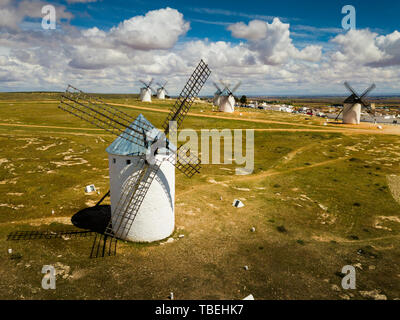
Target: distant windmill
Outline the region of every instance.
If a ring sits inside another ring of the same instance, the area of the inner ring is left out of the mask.
[[[152,91],[153,92],[154,92],[153,88],[151,86],[153,82],[153,79],[152,79],[147,83],[142,80],[138,80],[145,86],[141,88],[140,93],[140,100],[143,102],[151,102]]]
[[[235,104],[235,99],[234,92],[238,89],[241,84],[240,80],[235,87],[231,90],[229,88],[229,84],[227,84],[221,81],[221,82],[225,87],[225,88],[220,96],[219,107],[219,111],[221,112],[232,113],[234,112]]]
[[[216,84],[218,83],[213,82],[213,84],[216,88],[217,90],[214,94],[213,102],[213,106],[219,106],[220,102],[220,97],[223,92],[223,90]]]
[[[174,224],[174,214],[170,212],[170,207],[174,208],[174,179],[171,170],[171,164],[190,178],[200,171],[200,160],[192,155],[188,156],[189,150],[183,146],[177,149],[166,138],[167,134],[176,134],[196,97],[211,73],[207,65],[201,60],[186,84],[163,124],[164,133],[160,132],[141,115],[135,119],[123,112],[70,86],[62,96],[59,108],[119,137],[107,148],[109,155],[111,202],[112,212],[110,221],[102,237],[97,237],[93,244],[91,256],[98,256],[101,239],[104,243],[102,251],[104,257],[107,240],[107,236],[112,239],[151,241],[161,240],[168,236],[172,233]],[[162,207],[166,203],[164,197],[168,200],[168,208]],[[162,216],[167,213],[166,217]]]
[[[158,83],[156,84],[160,87],[157,90],[157,98],[163,100],[165,99],[165,95],[169,93],[168,92],[165,87],[168,82],[167,80],[164,84],[165,85],[162,85]]]
[[[375,111],[374,108],[367,104],[364,99],[372,90],[376,88],[376,84],[373,84],[366,90],[364,92],[361,96],[357,94],[353,88],[352,88],[348,82],[343,83],[347,89],[352,93],[344,102],[343,108],[336,118],[336,122],[343,112],[343,124],[360,124],[361,120],[361,110],[363,106],[369,114],[374,114]]]

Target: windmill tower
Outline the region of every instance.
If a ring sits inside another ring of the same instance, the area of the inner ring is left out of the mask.
[[[168,82],[167,80],[164,84],[165,85],[162,85],[158,83],[156,84],[160,87],[157,90],[157,99],[165,100],[163,99],[165,99],[165,95],[168,94],[168,93],[165,87]]]
[[[151,242],[160,240],[166,238],[173,232],[175,217],[174,210],[175,188],[175,167],[172,162],[166,161],[171,154],[170,149],[176,152],[176,146],[169,142],[169,149],[165,148],[160,148],[155,156],[156,160],[161,164],[153,182],[150,186],[135,220],[135,227],[126,235],[126,240],[137,242]],[[138,144],[134,144],[127,140],[122,136],[118,136],[106,150],[108,154],[109,163],[111,212],[115,212],[119,200],[123,195],[124,185],[129,177],[135,177],[140,174],[142,162],[149,150],[150,149]],[[144,138],[152,142],[157,137],[162,137],[161,131],[157,130],[141,113],[130,125],[124,132],[123,135],[132,136],[138,139]],[[144,126],[148,129],[146,137],[140,136],[136,133]],[[130,128],[136,128],[136,131]]]
[[[216,87],[217,91],[214,94],[213,102],[213,106],[219,106],[220,102],[221,95],[223,92],[219,86],[214,82],[213,81],[213,85]]]
[[[220,96],[219,106],[219,110],[220,112],[233,113],[234,111],[235,105],[235,101],[234,92],[238,89],[241,84],[241,82],[240,82],[233,88],[232,92],[229,88],[229,85],[222,83],[225,87],[225,88]]]
[[[147,83],[141,80],[139,81],[145,86],[140,89],[140,100],[143,102],[151,102],[152,92],[154,91],[151,86],[153,81],[153,79],[151,79],[150,82]]]
[[[341,113],[343,113],[343,124],[352,124],[359,125],[361,121],[361,111],[363,106],[369,114],[374,114],[375,110],[368,105],[363,99],[376,87],[373,83],[361,96],[357,94],[353,88],[352,88],[348,82],[343,83],[347,89],[352,93],[344,102],[343,108],[341,112],[340,112],[336,119],[337,121]]]
[[[84,93],[69,85],[58,107],[119,137],[106,149],[109,155],[111,204],[111,219],[104,233],[103,257],[105,249],[107,237],[131,241],[150,242],[164,239],[173,232],[174,224],[175,167],[187,176],[191,177],[200,170],[200,160],[188,152],[189,150],[183,145],[178,149],[166,139],[166,134],[175,135],[180,127],[193,102],[211,73],[207,65],[201,60],[182,91],[164,122],[163,126],[164,132],[159,131],[141,115],[135,119],[120,110]],[[97,236],[91,250],[96,247]]]

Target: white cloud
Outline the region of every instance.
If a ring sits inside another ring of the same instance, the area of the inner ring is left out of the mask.
[[[116,27],[112,28],[109,33],[110,38],[114,41],[116,45],[120,44],[135,49],[143,50],[166,49],[172,48],[178,40],[179,37],[186,34],[190,27],[189,23],[184,21],[183,15],[175,9],[167,8],[163,9],[150,11],[144,16],[137,16],[122,22]]]
[[[228,27],[234,37],[243,38],[249,41],[249,48],[258,53],[259,59],[264,63],[268,65],[278,65],[286,63],[291,58],[315,62],[319,61],[321,57],[321,46],[309,46],[301,50],[297,49],[293,44],[290,35],[289,24],[282,23],[279,18],[274,18],[273,22],[269,23],[257,20],[250,21],[248,25],[241,23],[234,24]]]
[[[351,30],[345,34],[338,35],[331,41],[339,45],[339,52],[333,57],[340,61],[346,60],[355,63],[359,63],[363,64],[372,62],[377,61],[382,59],[384,54],[377,46],[375,40],[378,34],[373,33],[368,30]]]
[[[10,25],[0,33],[0,90],[62,90],[70,83],[86,91],[111,92],[138,92],[140,85],[136,80],[148,77],[160,79],[169,79],[169,91],[173,94],[179,93],[189,75],[200,59],[205,59],[213,72],[213,76],[227,80],[232,83],[242,79],[243,83],[238,93],[248,94],[257,93],[272,94],[287,93],[316,94],[326,92],[343,92],[343,80],[353,81],[356,85],[376,81],[379,87],[394,91],[400,89],[399,55],[400,33],[396,31],[382,36],[364,29],[339,35],[324,45],[324,54],[321,45],[309,44],[300,47],[292,39],[291,26],[275,19],[270,23],[258,20],[228,26],[233,35],[244,40],[238,44],[225,41],[195,40],[178,41],[189,30],[189,24],[178,10],[168,8],[150,11],[146,15],[133,17],[124,21],[107,31],[95,27],[80,30],[68,25],[62,25],[62,31],[45,32],[40,29],[20,30],[19,26],[23,21],[32,2],[21,8],[10,1],[0,0],[0,9],[16,13],[18,22],[11,31]],[[210,81],[201,94],[213,93],[215,89]]]
[[[13,30],[14,31],[19,30],[19,25],[23,22],[24,18],[28,17],[33,18],[40,18],[43,16],[41,10],[43,6],[47,5],[47,3],[42,1],[26,0],[19,2],[7,0],[0,0],[0,29],[4,28]],[[63,19],[70,19],[74,16],[71,13],[67,12],[65,6],[59,5],[55,6],[58,20]]]
[[[254,41],[255,40],[260,40],[266,37],[267,31],[267,25],[265,22],[258,20],[254,20],[250,21],[248,25],[247,25],[243,23],[242,22],[230,25],[227,29],[232,32],[232,35],[236,38],[240,38]]]

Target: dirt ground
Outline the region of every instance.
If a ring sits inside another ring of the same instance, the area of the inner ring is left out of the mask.
[[[88,259],[95,235],[76,238],[66,236],[55,238],[20,241],[7,241],[8,235],[18,231],[49,231],[55,233],[67,230],[86,230],[72,224],[108,190],[108,164],[105,149],[112,137],[57,110],[57,103],[37,101],[28,105],[38,111],[28,117],[25,110],[27,102],[0,109],[0,210],[0,279],[0,299],[167,299],[171,291],[177,299],[242,299],[251,293],[257,299],[400,299],[400,179],[400,133],[398,127],[384,126],[382,131],[373,125],[347,126],[331,123],[327,127],[318,118],[308,122],[301,118],[290,118],[286,115],[239,112],[229,116],[213,112],[202,105],[195,105],[184,127],[199,130],[205,128],[233,128],[254,129],[256,142],[254,174],[246,176],[235,176],[236,164],[204,165],[200,174],[191,179],[176,173],[176,229],[169,239],[150,244],[118,243],[116,256],[94,259]],[[140,110],[155,125],[160,126],[170,105],[156,102],[148,106],[132,102],[110,101],[135,117]],[[55,265],[57,270],[57,290],[42,290],[42,265]],[[357,290],[342,289],[342,268],[347,265],[355,266],[357,273]],[[100,190],[99,194],[84,194],[83,187],[93,183]],[[246,206],[239,209],[232,206],[233,199],[240,199]],[[104,218],[100,212],[88,218],[96,220]]]

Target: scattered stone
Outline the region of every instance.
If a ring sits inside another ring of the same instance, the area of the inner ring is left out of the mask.
[[[61,262],[57,262],[54,266],[54,268],[56,271],[56,276],[60,277],[64,279],[68,279],[70,276],[69,272],[71,269],[71,267],[63,264]]]
[[[243,300],[255,300],[253,295],[251,293],[250,295],[244,298]]]
[[[358,263],[353,266],[359,269],[362,270],[363,270],[361,263]]]
[[[244,266],[244,270],[247,271],[249,270],[249,267],[248,266]]]
[[[91,193],[96,192],[96,190],[95,185],[91,184],[93,185],[89,185],[85,187],[85,193]]]
[[[220,201],[223,201],[223,197],[221,195],[220,197]]]
[[[370,291],[362,291],[358,292],[360,293],[362,297],[377,300],[387,300],[387,297],[379,292],[379,291],[375,289],[376,290]]]
[[[174,293],[172,292],[170,292],[169,298],[170,300],[174,300]]]
[[[244,205],[242,201],[235,199],[233,202],[232,206],[237,207],[235,208],[240,208],[244,207]]]
[[[332,285],[331,288],[333,290],[337,292],[340,292],[341,291],[340,287],[336,285]]]
[[[170,243],[174,242],[174,238],[170,237],[172,238],[169,238],[166,242],[166,243]]]
[[[12,254],[12,249],[8,249],[8,253],[11,254]]]
[[[51,213],[52,213],[53,216],[55,213],[55,211],[53,209]]]
[[[371,270],[371,271],[376,269],[376,266],[372,265],[370,267],[369,265],[369,270]]]
[[[251,229],[251,233],[252,231],[253,233],[256,232],[256,228],[254,227],[252,227]]]
[[[340,298],[344,300],[350,300],[351,299],[349,295],[343,294],[345,295],[340,295]]]
[[[183,238],[186,236],[182,234],[178,236],[181,240]]]
[[[328,208],[321,204],[319,204],[319,206],[322,210],[327,211],[328,211]]]

